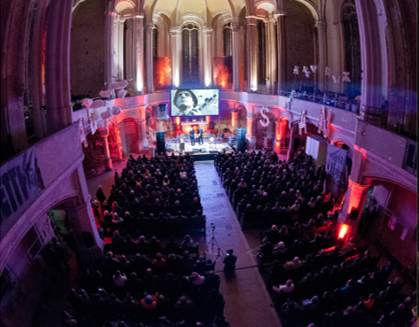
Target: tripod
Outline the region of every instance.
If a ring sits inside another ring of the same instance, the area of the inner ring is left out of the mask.
[[[223,254],[221,253],[221,249],[217,241],[214,236],[215,227],[213,223],[211,223],[212,236],[206,247],[206,253],[208,253],[209,246],[211,246],[211,259],[214,253],[213,248],[214,250],[214,245],[217,245],[218,249],[217,255],[214,261],[215,262],[223,258]]]

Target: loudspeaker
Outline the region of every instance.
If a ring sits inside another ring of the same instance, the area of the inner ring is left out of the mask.
[[[207,152],[206,151],[206,148],[201,148],[200,152],[203,153]]]
[[[349,219],[355,221],[356,221],[359,215],[360,210],[358,210],[352,209],[350,215]]]
[[[218,154],[218,151],[216,150],[210,150],[209,153],[212,154]]]
[[[179,145],[179,151],[182,152],[185,150],[185,143],[184,142],[180,142]]]
[[[237,147],[237,152],[241,151],[242,153],[245,152],[246,148],[246,130],[244,129],[238,129],[237,138],[237,142],[236,149]]]
[[[93,247],[95,244],[93,237],[93,235],[89,232],[81,232],[81,235],[83,240],[86,247],[89,248]]]
[[[196,153],[200,151],[198,150],[200,149],[196,148],[191,149],[193,150],[193,153]]]
[[[156,132],[156,138],[157,148],[157,152],[158,154],[163,153],[167,152],[166,151],[165,147],[165,143],[164,132]]]
[[[152,108],[152,117],[156,120],[165,120],[169,118],[168,113],[168,105],[166,104],[161,104],[157,105],[153,105]]]

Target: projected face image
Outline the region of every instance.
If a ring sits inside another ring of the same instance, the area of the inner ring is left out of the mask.
[[[176,104],[178,108],[182,110],[186,110],[190,109],[194,107],[194,102],[191,93],[187,91],[183,91],[179,92],[176,100]]]
[[[175,95],[174,100],[174,102],[179,112],[175,115],[182,116],[197,116],[202,115],[202,112],[197,108],[198,100],[196,96],[192,91],[188,89],[183,89],[185,90],[178,90]]]
[[[171,90],[171,116],[194,116],[217,115],[219,114],[219,98],[218,89],[183,89]]]

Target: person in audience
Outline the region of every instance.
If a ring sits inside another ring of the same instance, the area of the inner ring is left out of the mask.
[[[234,274],[235,270],[235,266],[237,259],[237,258],[234,254],[233,255],[234,251],[233,249],[230,249],[226,251],[226,255],[223,261],[224,265],[224,272],[227,278],[231,278]]]
[[[200,275],[196,272],[192,272],[193,273],[189,276],[186,276],[185,278],[194,285],[198,286],[204,284],[205,280],[205,277]]]
[[[285,284],[279,285],[278,287],[273,285],[272,290],[278,293],[289,293],[293,291],[294,289],[294,285],[292,280],[290,279],[288,279]]]

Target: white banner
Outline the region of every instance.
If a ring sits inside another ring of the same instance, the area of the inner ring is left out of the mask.
[[[340,185],[345,181],[346,167],[346,161],[347,151],[339,148],[328,143],[328,147],[326,163],[326,173],[330,175],[331,179],[333,180],[335,184]]]

